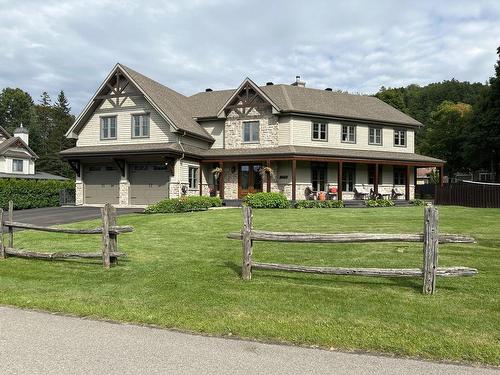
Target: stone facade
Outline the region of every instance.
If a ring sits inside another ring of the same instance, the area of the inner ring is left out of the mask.
[[[238,163],[224,163],[224,199],[238,199]],[[231,172],[232,168],[234,168],[234,172]]]
[[[243,117],[233,111],[228,114],[225,125],[225,148],[229,149],[234,148],[259,148],[278,147],[278,133],[279,129],[277,116],[272,114],[272,110],[270,106],[269,108],[264,108],[259,111],[252,109],[249,114]],[[260,124],[259,129],[259,143],[247,143],[243,142],[243,123],[246,121],[256,121],[258,120]]]
[[[78,205],[83,205],[84,203],[84,186],[82,181],[81,180],[77,180],[75,183],[75,204]]]
[[[119,205],[121,206],[125,206],[129,205],[129,193],[130,183],[128,179],[121,179],[119,185]]]

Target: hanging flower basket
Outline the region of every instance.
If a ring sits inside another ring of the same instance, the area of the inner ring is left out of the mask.
[[[270,178],[274,176],[274,172],[272,168],[267,166],[266,167],[262,167],[259,171],[262,177],[266,176],[268,173]]]

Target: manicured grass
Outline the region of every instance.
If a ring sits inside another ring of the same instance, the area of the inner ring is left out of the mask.
[[[467,266],[479,268],[479,275],[471,278],[438,278],[436,296],[424,296],[420,279],[407,279],[309,275],[255,270],[251,282],[240,280],[241,242],[225,238],[228,232],[237,231],[241,228],[241,210],[223,210],[178,214],[122,216],[118,223],[133,225],[137,231],[119,237],[119,246],[129,257],[106,273],[99,264],[88,261],[65,261],[53,262],[10,258],[0,262],[0,303],[116,320],[152,324],[211,334],[236,336],[350,350],[365,350],[436,359],[455,360],[500,365],[500,304],[499,297],[500,275],[500,209],[477,209],[440,206],[440,232],[470,234],[476,237],[478,244],[456,244],[440,245],[440,266]],[[254,224],[257,229],[318,232],[420,232],[423,226],[423,207],[405,208],[280,210],[254,210]],[[319,244],[259,243],[254,247],[254,259],[258,261],[313,265],[376,267],[422,267],[422,245],[401,243],[323,245]],[[76,236],[30,232],[15,233],[15,247],[42,250],[95,250],[100,248],[100,236]],[[98,226],[98,221],[73,224],[77,227]]]

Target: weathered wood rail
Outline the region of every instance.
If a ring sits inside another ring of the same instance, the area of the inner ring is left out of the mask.
[[[6,259],[9,255],[29,259],[44,259],[48,260],[61,259],[102,259],[103,265],[105,269],[109,269],[112,264],[116,264],[118,257],[125,256],[125,254],[117,250],[117,239],[119,234],[132,232],[134,228],[130,226],[118,226],[116,219],[116,209],[112,205],[108,203],[101,209],[102,227],[89,229],[80,229],[48,227],[13,221],[13,202],[9,201],[8,220],[4,220],[4,211],[0,208],[0,258]],[[14,248],[14,228],[57,233],[85,235],[92,235],[101,234],[102,238],[102,252],[41,252],[18,249]],[[4,227],[7,227],[7,246],[5,239]]]
[[[243,248],[242,278],[250,281],[253,269],[338,275],[392,277],[419,277],[423,279],[423,294],[434,294],[436,287],[436,277],[473,276],[477,274],[477,269],[466,267],[444,267],[438,268],[438,248],[440,243],[476,243],[475,239],[469,236],[453,234],[438,234],[438,211],[433,205],[427,205],[424,211],[424,234],[381,234],[359,233],[335,234],[311,233],[296,233],[261,231],[253,229],[253,216],[251,207],[243,207],[243,227],[241,233],[229,233],[227,238],[242,240]],[[300,243],[359,243],[382,242],[423,242],[423,269],[346,268],[340,267],[320,267],[284,264],[252,262],[253,250],[253,241],[293,242]]]

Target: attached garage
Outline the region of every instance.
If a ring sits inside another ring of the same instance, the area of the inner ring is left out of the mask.
[[[130,205],[147,205],[157,202],[168,197],[168,189],[169,175],[167,168],[164,164],[131,164],[129,170],[130,192]]]
[[[89,165],[84,168],[83,180],[84,184],[85,204],[101,204],[106,203],[119,204],[119,189],[120,173],[116,167],[112,165]]]

